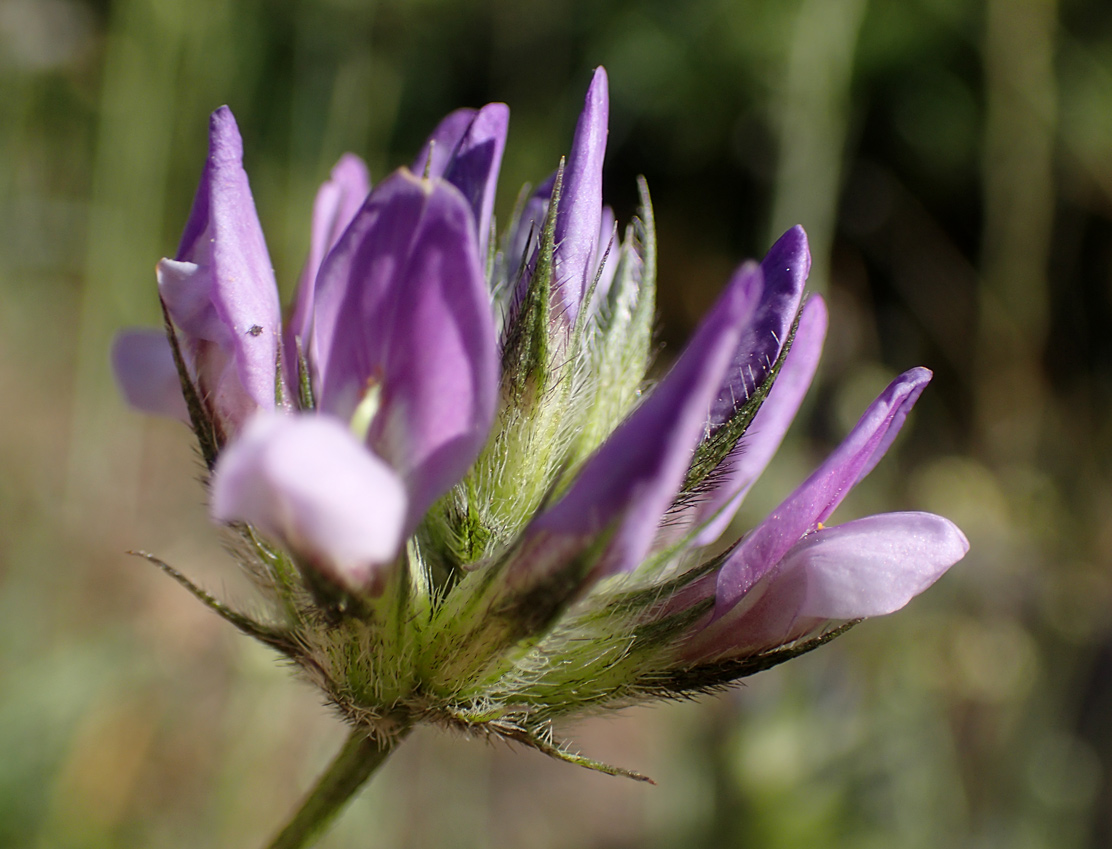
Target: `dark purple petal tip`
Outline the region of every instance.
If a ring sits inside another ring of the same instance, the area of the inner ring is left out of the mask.
[[[728,420],[764,382],[771,372],[798,312],[811,263],[807,239],[802,227],[796,226],[785,233],[774,245],[759,265],[765,281],[762,301],[740,341],[730,373],[730,378],[723,387],[711,415],[712,427]]]
[[[748,492],[772,459],[794,418],[811,384],[819,362],[827,328],[827,310],[821,296],[811,296],[803,307],[793,344],[767,397],[743,437],[723,462],[719,473],[704,500],[688,507],[684,515],[693,522],[707,521],[695,538],[696,544],[708,544],[716,539],[726,528]]]

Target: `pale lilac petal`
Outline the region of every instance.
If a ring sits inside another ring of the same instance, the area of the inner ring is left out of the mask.
[[[297,287],[287,338],[286,364],[291,385],[296,385],[297,365],[297,339],[310,362],[315,362],[315,356],[310,349],[310,334],[314,301],[316,278],[324,258],[338,240],[362,205],[370,190],[369,172],[363,160],[352,154],[345,154],[332,170],[330,178],[319,189],[314,202],[311,226],[309,253]]]
[[[811,264],[807,240],[803,229],[797,226],[786,232],[774,245],[760,264],[765,283],[762,302],[740,342],[730,374],[732,378],[724,385],[711,413],[712,428],[728,420],[764,381],[771,371],[798,312],[804,286]]]
[[[281,329],[280,305],[273,271],[242,162],[242,142],[232,112],[225,106],[211,115],[209,154],[175,261],[160,263],[160,293],[172,318],[182,333],[181,341],[203,394],[209,398],[216,383],[222,387],[223,406],[217,405],[216,415],[233,428],[242,423],[241,410],[274,409],[276,392],[276,375]]]
[[[806,534],[826,519],[863,475],[873,468],[891,443],[912,407],[931,377],[929,370],[917,367],[901,375],[874,401],[848,436],[823,464],[768,517],[748,535],[719,571],[716,593],[719,615],[729,609]]]
[[[175,323],[187,339],[202,339],[219,344],[230,351],[232,347],[230,330],[222,321],[213,306],[212,297],[214,278],[209,266],[203,267],[195,262],[174,260],[165,258],[156,263],[156,273],[160,297],[165,304]]]
[[[509,109],[504,103],[491,103],[479,110],[466,130],[445,169],[443,177],[460,190],[471,206],[476,221],[480,258],[486,262],[497,182],[508,129]]]
[[[426,172],[429,178],[443,177],[461,140],[477,114],[475,109],[461,108],[449,113],[440,123],[429,137],[411,166],[413,173],[418,176],[425,176]]]
[[[608,128],[608,88],[606,72],[601,67],[596,70],[587,94],[584,108],[579,119],[565,169],[555,229],[554,280],[560,311],[569,326],[573,324],[594,271],[592,264],[598,242],[602,215],[602,174]]]
[[[649,396],[608,438],[584,466],[564,498],[534,521],[531,530],[571,537],[590,538],[620,519],[620,524],[604,555],[600,573],[633,570],[647,555],[661,519],[684,480],[695,448],[705,432],[706,416],[736,346],[740,333],[758,298],[760,283],[758,274],[738,274],[704,320],[676,364]]]
[[[214,419],[223,438],[232,437],[261,406],[245,389],[236,357],[236,347],[226,327],[217,320],[210,324],[216,339],[193,335],[184,330],[178,332],[179,346],[197,390]],[[163,259],[156,265],[156,275],[161,296],[170,311],[169,303],[174,303],[175,325],[197,327],[214,313],[211,299],[207,298],[213,278],[203,267],[194,263]],[[270,403],[274,404],[274,378],[272,373]]]
[[[309,255],[300,280],[300,286],[310,288],[328,251],[333,247],[362,205],[370,191],[370,180],[368,168],[361,158],[351,153],[342,156],[332,170],[330,177],[319,189],[314,202],[311,227],[311,238]]]
[[[456,188],[443,180],[423,180],[403,169],[378,185],[325,262],[318,280],[314,331],[320,345],[318,406],[346,420],[350,418],[370,387],[379,393],[380,406],[367,434],[368,444],[400,473],[410,493],[409,531],[437,497],[463,476],[485,443],[497,402],[499,367],[489,295],[479,259],[470,207]]]
[[[112,367],[120,390],[128,404],[143,412],[178,419],[188,424],[190,419],[172,352],[164,331],[151,329],[132,329],[118,333],[113,343],[111,354]]]
[[[599,240],[596,246],[596,251],[592,258],[591,265],[597,271],[608,248],[608,243],[614,235],[616,226],[616,218],[612,207],[606,205],[602,207],[600,219]],[[613,255],[613,247],[608,250]]]
[[[932,584],[968,552],[969,543],[959,529],[948,520],[932,514],[915,512],[876,515],[808,534],[787,553],[780,564],[758,581],[738,605],[695,637],[685,650],[691,660],[733,655],[742,656],[769,650],[813,635],[831,623],[883,615],[897,611]]]
[[[695,545],[706,545],[715,540],[727,527],[751,488],[776,453],[810,386],[819,362],[827,328],[827,313],[824,301],[818,296],[812,296],[804,307],[792,346],[768,395],[742,439],[724,461],[711,489],[705,499],[692,506],[690,520],[692,526],[706,522],[694,538]]]
[[[950,520],[928,513],[908,512],[876,515],[817,531],[804,537],[784,558],[777,580],[802,580],[807,585],[799,611],[799,616],[836,620],[849,620],[893,613],[932,584],[950,567],[967,553],[970,544],[962,533]]]
[[[607,301],[620,259],[621,245],[618,236],[615,218],[612,208],[606,205],[602,211],[599,238],[595,254],[591,261],[592,276],[588,283],[594,283],[595,288],[589,307],[591,315],[597,315]]]
[[[407,495],[399,478],[389,466],[362,446],[341,422],[329,416],[261,414],[252,419],[239,438],[222,451],[213,473],[211,509],[214,519],[224,522],[243,521],[278,539],[312,565],[350,589],[363,590],[373,586],[380,568],[393,562],[403,545]]]

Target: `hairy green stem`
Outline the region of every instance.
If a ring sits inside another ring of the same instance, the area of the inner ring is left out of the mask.
[[[340,751],[328,767],[293,818],[268,846],[268,849],[301,849],[310,845],[319,838],[345,806],[362,786],[383,763],[408,732],[408,728],[386,739],[369,737],[359,729],[353,730]]]

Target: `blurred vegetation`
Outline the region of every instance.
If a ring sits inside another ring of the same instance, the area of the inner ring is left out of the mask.
[[[292,285],[305,252],[311,195],[342,151],[364,154],[378,177],[408,160],[437,119],[453,107],[503,99],[514,113],[498,208],[505,217],[521,182],[543,179],[566,149],[591,68],[607,65],[613,98],[607,194],[625,221],[635,205],[635,175],[646,174],[654,195],[660,236],[662,361],[675,352],[739,259],[760,255],[786,225],[803,223],[815,249],[814,287],[829,296],[832,328],[819,385],[783,453],[745,509],[741,527],[758,520],[830,448],[889,376],[920,363],[937,373],[902,441],[838,516],[912,507],[946,514],[965,528],[974,549],[943,581],[899,615],[866,623],[832,645],[718,697],[593,720],[569,731],[588,754],[654,775],[656,788],[587,773],[528,754],[427,732],[406,745],[323,843],[328,847],[814,847],[1107,847],[1112,842],[1112,331],[1112,6],[1103,0],[522,0],[0,0],[0,773],[0,847],[237,847],[258,845],[282,820],[343,735],[311,690],[125,550],[148,548],[232,599],[250,599],[207,523],[188,436],[180,426],[131,415],[117,399],[106,364],[110,336],[123,325],[158,321],[152,265],[174,251],[203,159],[208,112],[229,102],[245,136],[248,169],[279,279]]]

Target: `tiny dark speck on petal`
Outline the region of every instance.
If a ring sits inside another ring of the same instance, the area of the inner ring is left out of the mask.
[[[253,337],[258,337],[263,331],[262,326],[256,324],[251,326],[247,332]]]

